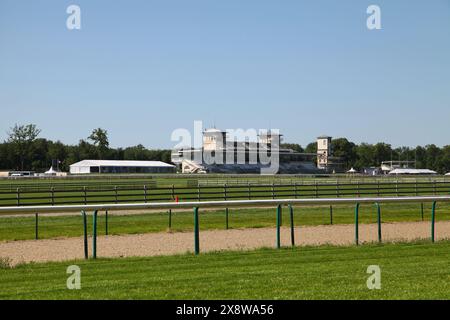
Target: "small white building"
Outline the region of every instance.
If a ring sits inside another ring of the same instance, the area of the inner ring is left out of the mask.
[[[155,173],[175,173],[175,166],[170,164],[159,161],[138,161],[116,160],[83,160],[70,166],[70,173],[73,174],[124,174]]]

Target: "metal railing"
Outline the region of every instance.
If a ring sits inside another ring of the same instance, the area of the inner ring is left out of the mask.
[[[184,187],[172,185],[167,187],[156,187],[156,184],[100,186],[80,186],[43,188],[27,187],[18,188],[13,191],[0,189],[0,207],[5,206],[67,205],[80,204],[126,203],[149,202],[165,202],[177,199],[184,201],[254,200],[263,199],[301,198],[342,197],[418,196],[433,195],[443,195],[450,194],[450,181],[414,182],[395,182],[335,183],[326,183],[262,184],[203,186],[198,184]]]
[[[431,226],[431,241],[435,243],[435,227],[436,205],[439,202],[450,202],[450,196],[423,196],[421,197],[386,197],[364,198],[327,198],[317,199],[313,198],[305,199],[280,199],[258,200],[239,200],[225,201],[174,202],[142,204],[143,203],[125,204],[72,205],[66,206],[5,207],[0,209],[0,215],[20,215],[35,214],[36,220],[36,240],[38,237],[38,213],[51,213],[72,212],[81,211],[83,216],[84,236],[84,248],[85,258],[88,259],[88,245],[87,222],[86,211],[93,211],[93,242],[92,246],[93,252],[92,256],[95,260],[97,256],[97,217],[99,211],[105,211],[107,217],[108,211],[117,210],[169,209],[169,215],[173,209],[180,209],[193,208],[194,212],[194,246],[196,255],[200,254],[200,231],[199,208],[226,208],[226,218],[228,227],[228,208],[237,207],[276,207],[276,212],[277,248],[281,248],[281,224],[282,210],[283,206],[288,206],[290,215],[291,244],[295,247],[294,224],[294,206],[315,205],[330,205],[355,204],[355,243],[359,246],[359,212],[360,204],[375,204],[377,211],[378,237],[378,242],[382,241],[381,234],[382,221],[381,218],[381,204],[386,203],[422,203],[422,215],[423,213],[423,203],[432,203]]]

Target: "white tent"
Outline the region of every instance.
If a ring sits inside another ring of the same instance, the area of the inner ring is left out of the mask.
[[[53,169],[53,165],[49,170],[45,172],[45,175],[56,175],[58,172],[57,171]]]
[[[450,172],[446,174],[444,175],[446,176],[450,176]]]
[[[73,174],[107,173],[122,173],[126,174],[131,173],[171,173],[175,172],[175,167],[176,166],[159,161],[138,161],[116,160],[84,160],[77,163],[70,165],[70,173]]]
[[[346,172],[348,173],[357,173],[357,172],[353,167],[348,171]]]
[[[405,169],[398,168],[400,169],[395,169],[389,172],[390,175],[435,175],[438,173],[437,172],[427,169],[413,169],[403,168]]]

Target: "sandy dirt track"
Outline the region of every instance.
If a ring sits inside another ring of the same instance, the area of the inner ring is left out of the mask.
[[[98,257],[125,257],[181,254],[194,251],[193,232],[184,233],[159,233],[135,235],[111,236],[102,236],[98,237],[97,245]],[[4,242],[0,244],[0,257],[10,259],[13,264],[33,262],[62,261],[84,258],[83,239],[79,238],[55,239],[49,240]],[[253,229],[200,231],[200,247],[202,252],[225,250],[253,249],[264,247],[274,247],[276,243],[276,228],[270,228]],[[330,244],[337,245],[350,245],[354,243],[354,225],[336,225],[332,226],[319,226],[295,228],[296,244],[301,246]],[[383,241],[390,241],[390,242],[421,239],[430,239],[430,222],[415,222],[411,223],[383,223]],[[377,224],[362,224],[359,229],[360,243],[377,241]],[[450,239],[450,222],[436,222],[436,240]],[[290,246],[290,229],[285,227],[282,230],[282,245]],[[91,238],[89,244],[89,251],[91,255]]]

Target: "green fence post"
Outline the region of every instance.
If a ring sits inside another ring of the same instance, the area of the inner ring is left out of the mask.
[[[172,211],[170,208],[168,212],[169,218],[169,230],[173,229],[172,228]]]
[[[83,222],[84,238],[84,253],[85,259],[88,259],[88,244],[87,227],[87,221],[86,212],[84,211],[82,211]]]
[[[147,203],[147,187],[148,186],[144,185],[144,202]]]
[[[281,247],[281,233],[280,235],[281,230],[280,229],[281,225],[281,221],[282,209],[281,205],[278,205],[277,208],[277,220],[276,218],[277,226],[277,249],[280,249]]]
[[[380,244],[382,241],[382,237],[381,214],[381,207],[379,203],[376,203],[377,210],[377,214],[378,232],[378,240]]]
[[[294,248],[295,244],[295,234],[294,217],[294,210],[292,206],[293,205],[289,205],[290,214],[290,218],[291,234],[291,244]]]
[[[330,224],[333,225],[333,207],[334,206],[330,205]]]
[[[108,235],[109,234],[108,225],[108,210],[106,210],[105,213],[105,235]]]
[[[229,209],[227,208],[225,209],[226,221],[226,230],[230,229],[229,228]]]
[[[421,218],[423,222],[424,220],[424,205],[425,204],[421,203]]]
[[[358,247],[359,244],[359,211],[360,205],[358,202],[355,207],[355,242]]]
[[[97,219],[98,211],[94,211],[93,218],[93,241],[92,245],[93,255],[93,259],[96,259],[97,257]]]
[[[38,240],[39,239],[38,228],[38,213],[35,213],[35,240]]]
[[[280,227],[283,226],[283,216],[282,209],[279,217],[279,221]]]
[[[198,211],[199,211],[198,207],[195,207],[194,210],[194,239],[195,255],[199,255],[200,251],[199,231],[199,216]]]
[[[230,229],[229,228],[229,210],[227,207],[225,210],[226,226],[226,230]],[[227,183],[225,183],[224,186],[224,200],[227,201]]]
[[[436,206],[436,202],[437,201],[433,202],[432,206],[431,229],[431,239],[434,244],[435,240],[435,218]]]

